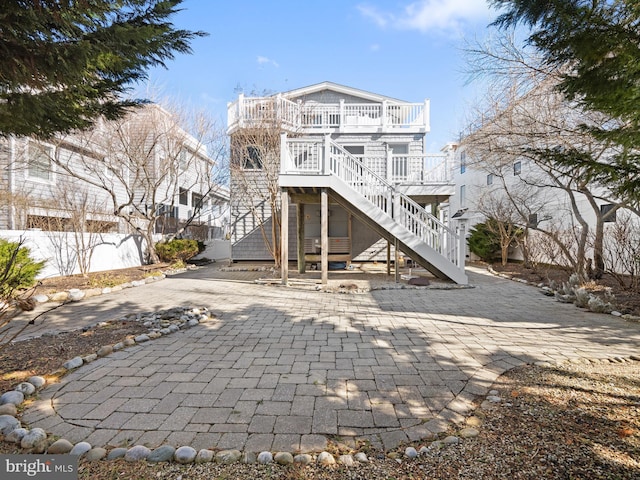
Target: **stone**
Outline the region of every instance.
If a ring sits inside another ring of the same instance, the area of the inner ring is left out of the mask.
[[[237,462],[241,459],[242,455],[240,451],[236,450],[225,450],[218,452],[215,456],[215,460],[217,463],[228,464]]]
[[[22,448],[32,450],[33,453],[40,453],[44,452],[47,446],[47,434],[43,429],[39,428],[34,428],[25,435],[22,439],[20,444]]]
[[[199,321],[196,319],[190,319],[187,323],[187,324],[189,327],[193,327],[199,325]]]
[[[336,462],[334,456],[328,452],[324,451],[318,455],[317,459],[317,463],[321,465],[334,465]]]
[[[40,389],[46,385],[46,380],[44,377],[40,376],[32,376],[27,379],[27,381],[36,387],[36,389]]]
[[[95,447],[97,448],[93,448],[84,456],[84,460],[89,461],[97,461],[103,459],[107,455],[107,451],[105,448],[99,447]]]
[[[14,416],[10,415],[2,414],[0,417],[0,433],[3,435],[8,435],[12,431],[19,427],[20,423]]]
[[[254,452],[245,452],[243,453],[243,457],[241,460],[242,463],[247,464],[253,464],[257,462],[257,454]]]
[[[51,301],[56,302],[64,302],[68,300],[69,296],[68,292],[55,292],[57,293],[53,293],[50,297]]]
[[[98,355],[95,353],[91,354],[90,354],[84,357],[82,357],[83,361],[83,363],[90,363],[94,361],[98,358]]]
[[[461,430],[460,429],[459,436],[462,438],[473,438],[478,436],[480,431],[476,429],[471,427],[469,427]]]
[[[8,442],[15,443],[20,444],[25,435],[28,433],[28,430],[24,428],[16,428],[16,429],[12,431],[7,435],[3,438]]]
[[[74,445],[72,450],[70,451],[70,455],[73,455],[81,457],[83,456],[92,449],[92,445],[87,442],[80,442],[75,445]]]
[[[455,436],[447,436],[443,441],[444,444],[449,445],[453,445],[458,444],[460,440],[459,437]]]
[[[81,290],[77,289],[70,289],[68,293],[68,299],[72,301],[78,301],[84,298],[85,296],[85,292]]]
[[[103,357],[113,353],[113,347],[110,345],[105,345],[100,348],[96,353],[98,357]]]
[[[614,311],[616,310],[612,311],[611,310],[610,314],[617,317],[621,317],[622,315],[622,313],[618,311]]]
[[[36,392],[36,387],[30,383],[28,382],[23,382],[19,384],[15,387],[16,392],[17,391],[23,393],[24,396],[29,396]]]
[[[486,400],[490,402],[491,403],[500,403],[502,400],[502,398],[498,396],[494,395],[490,395],[486,397]]]
[[[362,463],[368,463],[369,461],[368,457],[367,456],[364,452],[359,452],[355,454],[354,459],[359,462]]]
[[[156,331],[151,331],[153,332],[149,332],[148,335],[150,339],[156,339],[161,337],[162,335],[161,333]]]
[[[273,457],[272,453],[267,451],[264,451],[259,454],[257,458],[257,462],[261,464],[268,464],[273,462]]]
[[[59,439],[49,446],[47,450],[47,454],[66,454],[72,451],[74,447],[72,443],[65,439]]]
[[[102,294],[103,292],[101,288],[92,288],[84,291],[85,295],[85,298],[88,298],[98,296]]]
[[[405,449],[404,456],[407,458],[413,459],[418,457],[418,453],[416,449],[413,447],[408,447]]]
[[[123,341],[123,342],[125,346],[131,346],[135,345],[136,342],[135,341],[133,338],[128,338]]]
[[[410,278],[408,282],[409,285],[422,286],[429,286],[430,282],[427,278],[418,276],[420,277],[418,277]]]
[[[279,464],[282,465],[289,465],[293,464],[293,456],[291,453],[287,452],[277,452],[274,457],[274,461]]]
[[[211,450],[207,449],[201,449],[198,453],[195,459],[195,463],[199,464],[202,463],[208,463],[213,461],[215,454],[215,452]]]
[[[9,415],[15,417],[17,414],[17,409],[16,405],[12,404],[3,404],[5,405],[0,405],[0,416],[5,415]]]
[[[303,465],[308,465],[312,463],[313,461],[313,457],[309,454],[299,454],[294,457],[294,463],[300,464]]]
[[[49,301],[49,297],[48,296],[43,294],[38,294],[40,295],[36,295],[32,298],[38,303],[45,303]]]
[[[151,450],[145,446],[141,445],[137,445],[132,447],[127,450],[124,456],[125,461],[132,462],[144,460],[151,454]]]
[[[172,460],[176,451],[175,447],[168,445],[162,445],[152,451],[146,459],[149,462],[153,463],[164,462],[168,462]]]
[[[112,293],[113,289],[110,287],[106,287],[102,289],[101,293],[104,294],[108,294]]]
[[[347,467],[352,467],[355,465],[355,461],[352,455],[340,455],[338,458],[338,463],[339,463]]]
[[[488,395],[498,396],[499,395],[499,391],[495,390],[492,390],[488,392]]]
[[[145,280],[135,280],[131,282],[131,284],[133,287],[137,287],[145,285]]]
[[[107,460],[112,460],[120,458],[123,458],[126,454],[128,450],[126,448],[120,447],[119,448],[115,448],[108,452],[107,456]]]
[[[8,404],[12,404],[17,406],[21,404],[24,400],[24,394],[19,391],[14,390],[12,391],[6,392],[0,396],[0,405]]]
[[[134,336],[134,341],[137,343],[142,343],[146,342],[150,340],[150,337],[146,334],[142,334],[135,337]]]
[[[477,427],[481,426],[483,422],[482,419],[477,416],[471,416],[466,419],[466,424],[471,427]]]
[[[174,460],[178,463],[183,464],[188,464],[193,463],[197,455],[197,451],[193,448],[189,446],[182,446],[175,450],[174,456]]]
[[[63,368],[67,369],[68,370],[72,370],[79,367],[83,364],[83,360],[80,356],[76,356],[63,364]]]

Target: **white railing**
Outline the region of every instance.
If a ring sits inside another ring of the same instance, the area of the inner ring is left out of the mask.
[[[281,146],[282,154],[281,174],[311,174],[334,175],[396,222],[459,268],[464,268],[464,259],[460,252],[464,252],[464,247],[461,243],[461,238],[451,229],[405,194],[398,191],[385,179],[367,166],[363,160],[354,156],[326,136],[324,142],[298,139],[288,139],[283,134]],[[304,158],[303,162],[295,160]]]
[[[268,97],[245,97],[241,94],[237,101],[228,104],[228,131],[246,126],[256,126],[271,122],[293,131],[327,129],[347,131],[352,130],[380,130],[415,129],[421,131],[429,131],[429,102],[419,103],[393,103],[389,102],[352,104],[342,101],[333,104],[293,102],[279,95]]]

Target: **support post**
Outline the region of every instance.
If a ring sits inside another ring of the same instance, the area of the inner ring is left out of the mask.
[[[466,255],[466,237],[465,226],[462,222],[459,225],[458,252],[458,267],[463,273],[465,269]]]
[[[321,269],[322,273],[321,276],[322,285],[326,285],[328,282],[328,248],[329,244],[328,239],[328,194],[326,188],[322,188],[321,191]]]
[[[289,204],[288,192],[286,188],[282,188],[281,191],[281,232],[280,236],[281,262],[281,282],[284,286],[288,284],[288,229],[289,214],[288,210]]]
[[[304,242],[305,238],[305,206],[302,202],[297,205],[297,254],[298,272],[301,274],[305,273],[306,266],[305,257],[305,246]]]
[[[399,283],[399,256],[398,241],[396,237],[394,240],[395,257],[394,264],[394,275],[395,283]]]
[[[391,242],[387,241],[386,257],[387,271],[387,276],[390,276],[391,272]]]

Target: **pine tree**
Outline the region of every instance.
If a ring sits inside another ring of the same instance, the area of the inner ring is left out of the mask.
[[[500,27],[508,27],[522,24],[532,29],[527,41],[542,53],[547,64],[557,69],[561,76],[560,91],[582,108],[607,115],[612,120],[604,128],[585,124],[581,127],[592,133],[594,137],[610,145],[612,153],[606,161],[599,161],[584,155],[577,150],[553,150],[537,153],[549,157],[562,164],[586,167],[593,178],[605,184],[622,198],[640,204],[640,3],[636,0],[492,0],[492,4],[503,11],[494,24]]]
[[[169,19],[179,11],[180,0],[8,0],[3,3],[0,14],[0,136],[15,135],[48,138],[56,133],[89,128],[100,115],[112,120],[121,117],[129,107],[141,104],[143,100],[124,100],[122,95],[130,89],[132,83],[146,78],[146,71],[149,67],[162,66],[177,53],[190,53],[189,41],[205,33],[175,29]]]

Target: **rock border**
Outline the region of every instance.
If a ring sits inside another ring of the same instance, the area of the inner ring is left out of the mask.
[[[546,296],[558,298],[561,293],[554,289],[541,283],[535,283],[496,271],[491,265],[487,265],[487,271],[493,275],[509,280],[539,288],[542,294]],[[640,323],[640,316],[637,316],[629,314],[623,314],[620,312],[614,310],[608,313],[608,314],[632,322]],[[563,303],[574,303],[565,301],[557,300]],[[605,312],[591,312],[594,313],[602,313],[606,314]]]

